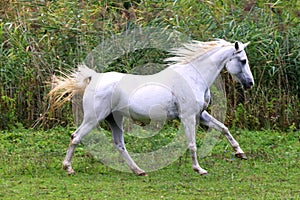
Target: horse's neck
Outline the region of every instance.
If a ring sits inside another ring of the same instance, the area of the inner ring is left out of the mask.
[[[232,47],[223,47],[218,50],[212,50],[212,52],[205,55],[204,54],[205,58],[202,56],[198,58],[197,58],[189,64],[189,66],[195,68],[197,72],[204,79],[206,83],[208,88],[211,86],[225,65],[226,62],[228,58],[232,55],[234,51]]]

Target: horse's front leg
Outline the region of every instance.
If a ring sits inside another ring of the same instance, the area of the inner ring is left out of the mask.
[[[205,125],[212,128],[216,128],[215,129],[220,131],[225,135],[232,147],[235,151],[235,156],[242,159],[247,159],[246,155],[240,147],[239,143],[236,141],[230,133],[228,129],[224,124],[220,122],[209,114],[207,111],[203,111],[201,114],[200,118],[200,122]]]
[[[208,174],[207,173],[207,171],[201,168],[198,162],[197,158],[197,154],[196,152],[197,150],[195,136],[196,122],[196,118],[195,116],[191,116],[189,117],[185,117],[181,119],[181,121],[183,124],[186,135],[187,140],[188,144],[188,147],[190,151],[192,160],[192,166],[193,170],[202,175]]]

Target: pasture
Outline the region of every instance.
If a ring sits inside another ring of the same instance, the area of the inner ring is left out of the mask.
[[[208,170],[209,176],[200,176],[192,170],[190,156],[186,153],[176,161],[167,167],[150,173],[148,177],[139,177],[131,173],[119,172],[108,167],[96,160],[90,155],[85,146],[81,145],[77,148],[74,156],[73,165],[76,171],[75,175],[69,177],[62,167],[61,163],[64,158],[70,135],[74,130],[72,129],[58,128],[46,131],[27,130],[21,128],[11,131],[3,131],[0,135],[0,199],[7,199],[300,199],[300,143],[300,132],[290,131],[285,132],[273,131],[231,131],[247,155],[249,160],[241,160],[234,158],[233,151],[228,148],[228,143],[223,136],[212,151],[211,155],[199,160],[201,166]],[[201,131],[197,135],[197,145],[201,142]],[[125,136],[128,148],[130,149],[131,139]]]

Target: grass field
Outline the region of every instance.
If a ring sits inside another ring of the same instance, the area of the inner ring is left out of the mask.
[[[150,172],[148,177],[138,177],[133,174],[114,170],[93,159],[82,145],[76,150],[73,162],[73,166],[77,172],[75,176],[68,176],[61,166],[69,140],[70,130],[60,128],[47,131],[39,131],[18,129],[10,132],[0,132],[0,199],[300,199],[300,133],[294,131],[288,132],[266,131],[232,131],[246,153],[249,159],[245,161],[233,158],[233,151],[225,150],[228,144],[224,137],[216,146],[211,155],[200,160],[200,165],[210,173],[206,176],[200,176],[193,172],[188,154],[183,155],[182,158],[165,168],[157,171]]]

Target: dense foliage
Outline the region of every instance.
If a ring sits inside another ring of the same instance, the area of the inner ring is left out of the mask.
[[[99,43],[113,34],[120,33],[132,27],[143,26],[167,27],[184,33],[197,40],[208,40],[214,38],[221,38],[231,41],[239,40],[243,42],[251,41],[251,45],[247,49],[248,56],[256,82],[255,88],[251,91],[243,92],[225,71],[222,75],[227,83],[226,88],[228,95],[228,107],[227,124],[233,127],[253,129],[267,129],[271,128],[288,129],[299,129],[300,113],[300,39],[299,35],[300,25],[300,2],[295,0],[269,1],[261,1],[249,0],[237,1],[233,0],[207,1],[192,0],[188,1],[152,1],[148,0],[124,1],[54,1],[2,0],[0,4],[0,38],[1,44],[0,53],[0,90],[1,94],[0,105],[0,128],[10,128],[18,124],[26,127],[35,126],[51,127],[56,124],[65,125],[72,123],[70,104],[55,113],[48,113],[48,103],[45,96],[50,89],[45,84],[57,70],[66,71],[73,68],[87,56],[87,52],[91,52]],[[125,71],[135,64],[128,66],[112,66],[112,70]]]

